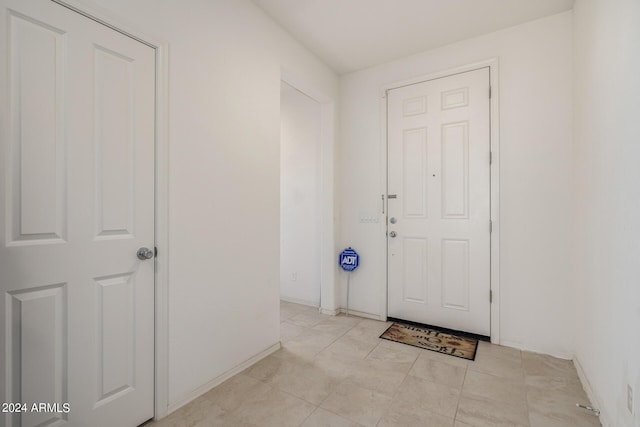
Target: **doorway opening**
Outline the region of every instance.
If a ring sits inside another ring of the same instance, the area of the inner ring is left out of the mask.
[[[281,86],[280,191],[280,296],[281,300],[319,308],[321,293],[321,149],[322,131],[322,109],[320,103],[282,80]]]

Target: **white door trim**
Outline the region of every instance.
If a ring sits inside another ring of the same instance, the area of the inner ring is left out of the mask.
[[[320,165],[320,192],[318,201],[320,208],[320,274],[321,278],[320,309],[321,313],[334,315],[339,312],[336,297],[335,280],[337,272],[335,260],[334,190],[334,154],[335,132],[335,101],[325,94],[297,78],[291,73],[283,69],[281,73],[281,80],[318,102],[321,108]]]
[[[97,6],[86,3],[80,0],[50,0],[109,27],[155,49],[156,53],[156,87],[155,160],[155,246],[159,249],[155,261],[155,395],[154,418],[159,419],[168,414],[168,388],[169,384],[168,347],[168,272],[169,248],[168,242],[169,232],[169,169],[168,146],[168,72],[169,68],[168,55],[168,43],[141,31],[121,17],[115,16],[110,12]]]
[[[499,219],[500,207],[499,199],[500,169],[499,140],[499,63],[498,58],[491,58],[486,60],[454,68],[395,82],[381,86],[381,133],[381,169],[384,171],[381,184],[382,193],[385,197],[384,208],[387,213],[387,181],[388,175],[387,152],[388,145],[387,128],[387,110],[386,95],[388,90],[439,78],[487,67],[490,69],[490,84],[491,88],[490,111],[490,130],[492,161],[490,178],[491,182],[491,215],[492,227],[490,256],[491,254],[491,283],[490,288],[492,293],[491,316],[491,343],[500,344],[500,302],[499,261],[500,223]],[[382,311],[387,318],[388,311],[388,267],[385,263],[385,275],[387,282],[383,299],[385,303]],[[381,243],[385,250],[385,259],[387,259],[386,228],[386,216],[385,219],[385,233],[381,233]]]

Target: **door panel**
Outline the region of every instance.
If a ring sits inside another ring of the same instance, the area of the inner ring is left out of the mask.
[[[131,390],[135,383],[134,373],[135,361],[135,330],[133,314],[135,303],[135,286],[134,279],[131,274],[120,275],[95,279],[97,289],[96,324],[98,328],[96,332],[99,351],[98,356],[97,374],[98,382],[98,392],[96,405],[100,406],[113,398],[116,394],[123,394]]]
[[[396,224],[388,223],[388,231],[396,231],[397,237],[388,237],[388,316],[486,335],[490,335],[490,257],[490,195],[489,70],[485,68],[390,90],[388,96],[388,193],[397,196],[388,200],[388,216],[396,220]]]
[[[428,244],[427,238],[403,238],[403,259],[404,257],[402,282],[403,286],[403,301],[424,304],[427,302],[427,290],[428,280],[426,275],[427,271],[427,266],[423,260],[427,259]]]
[[[10,65],[9,79],[11,116],[7,118],[13,131],[8,142],[13,155],[8,166],[8,210],[7,215],[10,231],[8,243],[12,244],[60,241],[64,238],[65,215],[64,148],[64,110],[63,106],[64,74],[62,70],[65,52],[63,31],[14,12],[9,12],[8,17],[10,36],[7,54]]]
[[[469,240],[442,239],[442,283],[443,307],[448,308],[469,311]]]
[[[7,31],[0,32],[0,68],[9,71],[0,75],[0,123],[3,161],[0,177],[0,209],[6,219],[0,228],[0,291],[5,309],[0,319],[0,401],[60,405],[69,402],[70,412],[52,410],[1,415],[3,426],[135,426],[153,417],[154,351],[154,263],[136,258],[137,248],[154,246],[155,50],[48,0],[0,0],[0,21],[8,23]]]
[[[468,218],[468,183],[469,179],[468,174],[469,170],[468,165],[468,122],[461,122],[459,123],[443,125],[442,128],[442,205],[442,218],[453,219],[453,218],[464,219]]]
[[[67,401],[66,371],[67,361],[65,354],[67,343],[64,319],[66,299],[66,283],[8,293],[7,318],[11,319],[9,335],[12,341],[7,344],[11,353],[10,357],[20,369],[10,373],[24,372],[29,374],[12,377],[7,383],[13,395],[21,395],[23,402],[52,402]],[[29,412],[23,415],[22,425],[46,425],[66,420],[66,414]]]
[[[402,184],[403,188],[403,203],[404,207],[403,214],[405,218],[427,218],[427,194],[426,190],[427,182],[425,173],[427,161],[427,128],[418,128],[404,131],[402,148],[403,152],[403,167],[404,167]]]
[[[134,60],[114,52],[103,46],[94,46],[95,71],[94,90],[94,120],[96,160],[96,229],[98,238],[113,237],[131,237],[133,233],[133,224],[134,171],[135,167],[134,158],[135,151],[133,136],[135,119],[134,110],[134,101],[135,97],[133,75]]]

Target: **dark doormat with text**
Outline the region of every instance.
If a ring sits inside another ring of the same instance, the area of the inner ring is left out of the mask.
[[[402,324],[395,322],[380,336],[380,338],[401,343],[436,352],[474,361],[478,344],[478,340],[476,339],[457,336],[434,329]]]

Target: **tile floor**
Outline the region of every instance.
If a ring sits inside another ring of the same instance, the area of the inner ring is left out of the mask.
[[[379,335],[388,327],[388,323],[353,317],[321,315],[311,307],[281,302],[281,325],[282,349],[232,378],[159,422],[149,424],[154,427],[256,426],[265,427],[304,426],[353,426],[433,426],[462,427],[529,426],[533,427],[600,426],[598,418],[575,407],[575,403],[589,404],[572,362],[481,342],[476,359],[472,362],[380,339]]]

